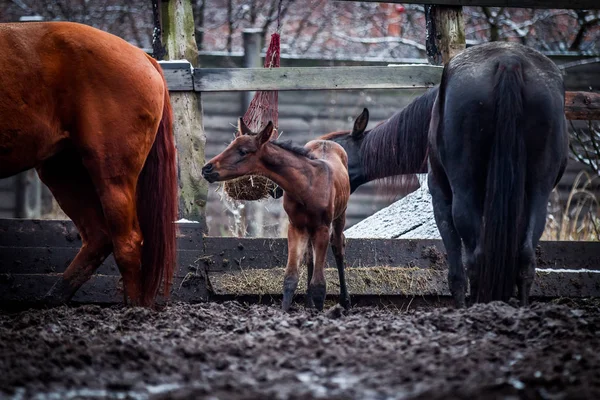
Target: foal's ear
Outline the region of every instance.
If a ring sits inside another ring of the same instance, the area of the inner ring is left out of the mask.
[[[270,140],[274,130],[274,126],[272,122],[273,121],[269,121],[265,128],[260,132],[257,136],[258,145],[261,146],[265,144],[266,142]]]
[[[363,112],[356,118],[352,132],[352,137],[357,140],[361,140],[364,135],[369,119],[369,112],[367,108],[364,108]]]
[[[253,134],[253,132],[248,128],[244,122],[242,117],[241,116],[238,120],[238,128],[236,132],[236,137],[240,136],[241,135],[246,135]]]

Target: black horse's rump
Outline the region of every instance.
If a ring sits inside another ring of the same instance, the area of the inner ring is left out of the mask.
[[[466,280],[461,251],[464,245],[470,281],[471,301],[507,300],[512,294],[517,283],[521,302],[526,305],[533,280],[535,268],[534,250],[545,227],[547,201],[551,191],[562,175],[567,161],[568,140],[564,112],[564,87],[560,71],[549,59],[533,49],[514,43],[494,42],[469,48],[452,59],[444,70],[440,85],[428,91],[383,123],[366,132],[368,113],[366,109],[356,120],[353,131],[331,133],[324,138],[338,142],[346,150],[352,191],[367,182],[396,175],[426,172],[424,160],[428,161],[428,179],[436,222],[448,254],[450,289],[459,307],[465,304]]]
[[[560,72],[553,62],[535,50],[518,44],[494,42],[468,49],[451,60],[444,70],[437,99],[433,107],[429,138],[429,181],[436,221],[448,253],[450,289],[458,304],[463,306],[466,284],[461,255],[464,244],[472,301],[509,300],[517,283],[521,302],[526,305],[535,270],[534,250],[545,227],[547,201],[551,191],[563,172],[567,157],[567,137],[564,113],[564,86]]]

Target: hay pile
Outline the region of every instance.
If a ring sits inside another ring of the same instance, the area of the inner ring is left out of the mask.
[[[418,295],[422,296],[431,295],[450,295],[445,271],[408,267],[399,267],[379,266],[377,267],[350,267],[346,268],[347,287],[351,295]],[[282,291],[285,268],[271,268],[267,269],[242,269],[235,271],[220,273],[210,273],[209,278],[212,289],[217,294],[250,295],[279,295]],[[339,295],[339,282],[337,268],[325,268],[328,295]],[[306,286],[306,268],[301,268],[297,293],[304,293]]]
[[[228,181],[223,183],[224,192],[232,199],[236,200],[253,201],[257,201],[267,198],[276,191],[277,185],[266,177],[255,175],[248,175]]]

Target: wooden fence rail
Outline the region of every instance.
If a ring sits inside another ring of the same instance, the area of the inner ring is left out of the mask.
[[[280,295],[287,252],[287,241],[282,238],[233,238],[205,237],[197,224],[179,224],[178,245],[178,261],[172,293],[173,300],[194,302],[207,300],[215,296]],[[448,298],[447,269],[443,245],[440,240],[372,239],[348,239],[346,251],[348,285],[353,296],[436,296]],[[81,242],[73,223],[68,221],[0,220],[0,306],[38,301],[49,289],[77,253]],[[541,242],[537,252],[538,270],[533,295],[542,298],[561,297],[584,297],[600,295],[600,242]],[[78,302],[107,303],[122,303],[119,271],[111,255],[77,294],[74,300]],[[339,289],[333,257],[328,253],[327,266],[328,294],[336,295]],[[298,293],[304,292],[304,277]]]
[[[443,67],[430,65],[395,65],[384,67],[376,66],[360,67],[285,67],[273,69],[257,68],[194,68],[186,61],[161,62],[170,91],[223,92],[269,90],[287,91],[310,90],[388,89],[425,89],[433,87],[440,81]],[[600,120],[600,93],[588,92],[566,92],[565,115],[569,120]]]

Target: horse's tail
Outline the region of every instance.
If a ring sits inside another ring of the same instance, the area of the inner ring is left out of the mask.
[[[162,77],[164,84],[164,102],[162,115],[153,145],[138,179],[137,194],[137,212],[143,239],[142,262],[142,305],[152,305],[157,295],[162,281],[164,289],[164,295],[168,297],[176,264],[176,224],[178,205],[178,195],[176,153],[172,124],[173,120],[171,104],[167,84],[159,64],[152,58],[148,57]]]
[[[512,295],[516,281],[523,214],[525,203],[525,166],[526,162],[525,145],[522,129],[523,103],[523,73],[521,63],[514,59],[507,59],[500,62],[496,71],[493,94],[494,104],[494,133],[488,169],[481,236],[482,240],[477,301],[486,302],[497,300],[507,301]]]

